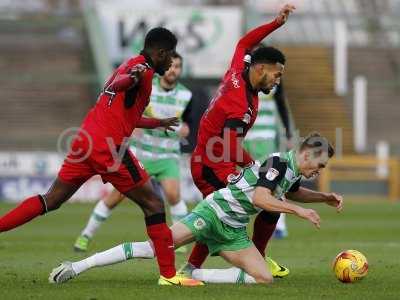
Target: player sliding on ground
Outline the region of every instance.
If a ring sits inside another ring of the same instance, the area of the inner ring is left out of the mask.
[[[39,216],[58,208],[72,196],[80,187],[85,182],[94,175],[99,174],[104,182],[110,182],[118,191],[138,204],[144,213],[147,232],[154,246],[160,271],[159,285],[201,285],[202,283],[194,280],[188,279],[176,274],[172,234],[166,223],[164,206],[160,196],[156,191],[149,176],[131,151],[127,147],[127,141],[135,128],[153,128],[162,127],[166,130],[172,130],[172,126],[178,125],[178,119],[174,117],[165,119],[143,118],[142,115],[148,103],[152,88],[152,79],[155,72],[162,75],[170,68],[177,43],[175,35],[167,29],[159,27],[151,30],[146,35],[143,49],[140,55],[130,58],[118,67],[105,84],[96,104],[87,115],[79,131],[72,142],[71,148],[54,182],[47,193],[40,195],[36,195],[24,200],[19,206],[0,218],[0,232],[7,231],[22,225]]]
[[[285,201],[277,200],[283,196],[294,201],[311,203],[322,202],[334,207],[339,211],[342,209],[342,197],[336,194],[316,192],[299,186],[301,177],[311,178],[318,175],[327,164],[329,158],[333,156],[334,150],[325,138],[318,134],[314,133],[305,138],[298,148],[289,152],[272,154],[262,165],[257,161],[251,166],[244,168],[239,175],[231,178],[227,186],[209,195],[186,217],[171,227],[175,247],[179,247],[195,240],[205,244],[213,255],[219,255],[235,267],[227,269],[199,269],[192,267],[188,272],[194,279],[216,283],[271,283],[273,279],[271,272],[266,266],[264,259],[247,235],[246,227],[249,222],[250,216],[262,211],[281,212],[293,214],[308,220],[318,228],[320,227],[320,217],[314,210],[305,208]],[[104,266],[135,258],[154,258],[155,254],[152,243],[148,241],[142,242],[125,243],[77,262],[64,262],[50,273],[49,281],[53,283],[63,283],[94,267]]]

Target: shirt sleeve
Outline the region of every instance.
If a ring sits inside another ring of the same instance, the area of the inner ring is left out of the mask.
[[[297,192],[299,189],[301,185],[300,182],[301,184],[301,179],[299,178],[291,187],[289,190],[289,192]]]
[[[238,137],[243,137],[246,129],[247,124],[242,120],[240,119],[227,119],[225,122],[224,127],[237,132]]]
[[[248,111],[248,104],[246,100],[246,95],[241,91],[230,91],[226,96],[226,97],[221,105],[221,109],[225,112],[225,118],[226,122],[229,120],[236,120],[244,122],[246,119],[246,114]]]
[[[136,126],[137,128],[154,129],[161,126],[161,124],[160,119],[154,118],[142,117],[138,122]]]
[[[104,90],[108,92],[121,92],[125,91],[130,88],[131,88],[139,83],[141,79],[133,77],[131,74],[132,70],[140,65],[145,68],[141,76],[141,78],[144,77],[146,72],[148,68],[145,64],[138,63],[131,65],[127,64],[121,65],[113,74],[108,80],[105,86]]]
[[[243,69],[244,65],[244,61],[243,61],[245,54],[251,50],[251,49],[257,45],[267,36],[282,25],[275,20],[271,22],[258,27],[252,30],[242,37],[239,41],[236,47],[235,52],[231,64],[231,68],[239,69]]]
[[[267,159],[261,166],[259,170],[259,178],[255,186],[261,186],[267,188],[273,192],[278,184],[283,178],[285,174],[287,167],[287,163],[283,161],[278,156],[274,156]]]

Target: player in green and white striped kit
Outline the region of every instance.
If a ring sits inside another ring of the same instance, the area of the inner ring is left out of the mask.
[[[276,153],[266,160],[262,165],[257,161],[250,167],[245,168],[237,175],[232,177],[227,187],[219,190],[207,196],[205,201],[201,201],[189,215],[171,227],[176,248],[195,240],[207,245],[212,255],[219,255],[235,267],[227,269],[191,269],[191,275],[194,279],[216,283],[271,283],[273,278],[265,263],[264,259],[248,237],[246,228],[251,216],[263,210],[290,213],[311,221],[316,227],[320,228],[320,217],[314,210],[305,208],[288,202],[279,200],[283,195],[292,200],[299,202],[322,202],[335,207],[339,212],[342,208],[343,197],[334,193],[325,193],[317,192],[301,187],[300,182],[301,176],[308,178],[315,176],[324,168],[334,153],[333,149],[326,139],[318,134],[312,134],[303,141],[297,150],[281,153]],[[112,264],[135,258],[154,258],[154,251],[151,242],[141,242],[125,243],[77,262],[64,262],[52,271],[49,278],[50,282],[59,283],[65,282],[77,276],[90,268]]]
[[[282,81],[281,84],[277,86],[267,95],[260,93],[259,96],[260,101],[259,106],[258,115],[253,127],[249,130],[243,143],[245,149],[255,160],[264,161],[269,155],[283,149],[279,145],[285,145],[284,150],[287,144],[283,143],[282,132],[285,132],[287,141],[289,143],[292,136],[291,122],[286,100]],[[288,234],[285,219],[285,214],[277,215],[276,230],[275,228],[274,236],[278,238],[285,238]]]
[[[189,126],[185,123],[181,121],[181,125],[176,130],[176,132],[167,132],[160,129],[139,129],[135,130],[134,134],[136,138],[131,140],[131,149],[142,162],[147,173],[151,176],[161,185],[164,197],[169,202],[171,217],[174,223],[187,215],[188,211],[185,202],[180,199],[180,167],[179,163],[180,153],[180,138],[184,138],[188,136],[189,132]],[[165,73],[163,77],[154,77],[150,102],[145,111],[143,116],[150,117],[163,118],[167,116],[175,116],[181,119],[183,114],[191,99],[192,93],[178,81],[182,71],[182,57],[176,52],[172,57],[172,64],[169,70]],[[89,243],[97,230],[105,220],[109,217],[111,210],[123,200],[125,196],[114,189],[106,198],[99,201],[93,211],[87,224],[75,242],[74,249],[78,251],[86,251]],[[184,253],[186,250],[184,247],[179,250]]]

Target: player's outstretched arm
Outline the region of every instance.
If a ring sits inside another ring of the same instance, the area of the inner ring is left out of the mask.
[[[343,207],[343,197],[335,193],[326,193],[314,191],[303,187],[301,187],[295,192],[287,193],[288,199],[298,202],[309,203],[315,203],[322,202],[334,207],[336,208],[339,213]]]
[[[270,189],[261,186],[257,186],[254,192],[252,199],[254,205],[264,210],[274,212],[288,213],[296,215],[300,217],[308,220],[312,223],[318,228],[320,227],[320,218],[316,211],[310,209],[306,209],[294,204],[285,201],[281,201],[275,198],[272,194]]]
[[[250,31],[240,39],[236,47],[234,56],[233,57],[231,67],[238,67],[242,65],[244,56],[247,52],[259,44],[266,37],[271,33],[284,24],[287,20],[289,15],[295,10],[295,6],[288,4],[286,4],[280,11],[278,15],[275,20],[269,23],[260,26]]]
[[[154,129],[160,127],[164,127],[166,131],[167,130],[174,131],[176,130],[172,127],[174,126],[178,126],[179,124],[179,119],[175,117],[168,118],[162,119],[154,118],[142,117],[139,121],[136,126],[137,128]]]

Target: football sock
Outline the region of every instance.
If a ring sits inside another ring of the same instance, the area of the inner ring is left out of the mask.
[[[160,213],[145,218],[146,225],[148,234],[153,244],[159,267],[160,273],[163,277],[170,278],[176,275],[175,263],[175,252],[172,235],[171,231],[165,222],[165,213]]]
[[[196,242],[193,248],[190,256],[188,260],[188,262],[197,268],[200,268],[206,259],[209,253],[208,248],[205,244],[203,244]]]
[[[111,213],[111,209],[107,207],[107,205],[102,201],[104,200],[100,200],[96,205],[92,213],[86,226],[82,232],[81,235],[83,235],[89,238],[92,238],[103,222],[107,220]]]
[[[38,216],[46,212],[46,204],[42,196],[38,195],[26,199],[16,207],[0,218],[0,232],[7,231],[13,229],[26,223]]]
[[[239,268],[234,267],[227,269],[197,269],[193,270],[192,275],[192,279],[200,280],[204,282],[215,283],[245,283],[247,284],[252,283],[256,283],[255,279],[249,275]]]
[[[254,228],[252,240],[254,244],[259,251],[264,258],[265,256],[265,250],[268,243],[276,227],[276,224],[279,217],[279,214],[272,213],[264,211],[261,211],[257,216],[254,223]]]
[[[277,223],[276,228],[278,230],[286,231],[287,229],[285,219],[286,214],[282,213],[281,213],[280,217]]]
[[[72,267],[75,273],[79,274],[91,268],[105,266],[125,261],[129,259],[136,258],[154,258],[154,252],[149,242],[143,242],[125,243],[99,253],[97,253],[87,258],[77,262],[72,262]]]
[[[180,220],[185,217],[188,213],[188,211],[186,203],[182,200],[180,200],[177,204],[173,205],[170,205],[170,211],[173,224],[174,223],[178,222]]]

